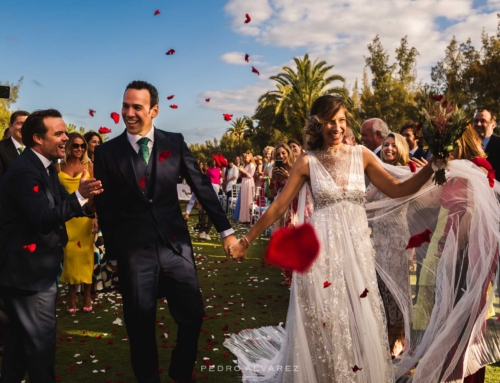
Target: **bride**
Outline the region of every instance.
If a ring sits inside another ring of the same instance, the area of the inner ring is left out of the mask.
[[[429,179],[433,173],[430,162],[406,182],[399,182],[386,171],[369,150],[361,146],[352,147],[342,144],[344,133],[349,125],[348,110],[342,99],[329,95],[320,97],[312,104],[310,120],[305,129],[308,151],[297,159],[287,184],[280,195],[247,234],[229,249],[234,258],[244,258],[251,242],[283,215],[293,199],[299,192],[299,219],[308,213],[308,222],[314,227],[321,244],[319,258],[305,274],[294,274],[285,329],[281,327],[268,327],[243,331],[225,340],[224,345],[236,355],[245,382],[374,383],[393,382],[395,378],[388,344],[384,311],[377,284],[373,249],[364,205],[365,189],[365,174],[377,189],[391,198],[403,197],[417,192]],[[312,198],[312,206],[304,208],[307,188]]]

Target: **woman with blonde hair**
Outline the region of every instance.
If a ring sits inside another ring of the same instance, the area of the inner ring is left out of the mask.
[[[253,179],[256,168],[256,165],[252,153],[248,152],[243,155],[244,161],[245,166],[240,168],[239,171],[242,178],[240,193],[240,204],[239,221],[245,224],[251,221],[250,207],[253,202],[253,188],[255,187],[254,178]]]
[[[76,314],[76,285],[84,283],[84,294],[83,311],[88,312],[92,311],[91,289],[94,266],[94,235],[97,231],[97,220],[85,217],[71,219],[65,223],[69,241],[64,249],[64,257],[63,268],[60,280],[69,284],[69,305],[67,309],[68,313]],[[87,179],[93,177],[93,166],[87,155],[87,143],[81,134],[74,132],[69,134],[65,147],[65,156],[63,161],[60,165],[58,174],[59,180],[69,193],[74,193],[78,188],[82,176]]]
[[[389,164],[397,166],[406,166],[410,160],[409,151],[409,147],[406,141],[403,136],[397,133],[390,132],[387,136],[383,141],[382,145],[381,154],[382,161]]]

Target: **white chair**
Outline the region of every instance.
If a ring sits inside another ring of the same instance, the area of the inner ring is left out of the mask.
[[[229,207],[228,211],[231,216],[235,213],[234,212],[236,205],[239,193],[241,188],[241,184],[234,184],[232,187],[231,193],[231,197],[229,199],[227,203],[229,203]]]
[[[254,187],[252,191],[253,191],[253,201],[251,207],[251,225],[253,225],[267,209],[269,205],[267,198],[265,196],[261,187]]]

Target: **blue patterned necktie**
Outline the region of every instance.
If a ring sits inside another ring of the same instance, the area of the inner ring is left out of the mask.
[[[144,162],[147,165],[149,161],[150,155],[149,147],[148,146],[149,138],[145,137],[143,137],[137,141],[138,145],[139,145],[139,149],[138,153],[140,157]]]

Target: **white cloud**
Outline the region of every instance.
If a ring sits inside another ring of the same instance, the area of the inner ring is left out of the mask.
[[[245,62],[245,57],[246,53],[242,52],[229,52],[220,56],[219,59],[220,60],[230,64],[239,65],[263,65],[264,63],[259,60],[263,56],[257,55],[249,55],[249,62]]]
[[[390,53],[390,63],[395,59],[395,49],[399,46],[401,38],[407,35],[410,47],[416,47],[420,54],[417,59],[419,78],[428,81],[431,66],[443,57],[445,48],[454,34],[460,43],[470,37],[477,48],[480,48],[480,38],[482,29],[491,34],[495,34],[497,25],[496,13],[500,11],[500,0],[488,0],[488,4],[478,9],[473,8],[473,0],[352,0],[341,2],[330,0],[316,0],[308,2],[301,0],[229,0],[224,9],[232,21],[231,25],[234,33],[253,37],[257,43],[270,46],[288,48],[309,52],[312,59],[319,58],[335,66],[332,72],[346,77],[347,85],[352,85],[357,77],[360,81],[365,64],[364,57],[368,55],[367,46],[378,33],[384,47]],[[268,87],[264,89],[262,80],[257,86],[238,89],[219,91],[217,97],[224,101],[223,105],[233,105],[246,112],[256,107],[256,100],[252,91],[259,89],[266,91],[274,88],[274,84],[268,83]],[[275,74],[280,70],[280,66],[271,68],[258,68],[261,72],[261,78],[267,74]],[[251,24],[243,24],[245,12],[252,16]],[[240,100],[234,105],[232,97],[249,95],[253,95]]]

